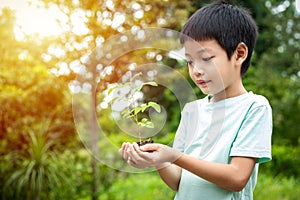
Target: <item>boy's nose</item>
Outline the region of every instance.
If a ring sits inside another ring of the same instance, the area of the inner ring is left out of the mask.
[[[204,72],[203,68],[202,68],[200,63],[196,63],[194,67],[194,74],[197,75],[203,75],[204,73]]]

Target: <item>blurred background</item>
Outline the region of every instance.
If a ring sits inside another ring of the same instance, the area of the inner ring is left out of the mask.
[[[77,133],[72,110],[72,95],[76,92],[77,76],[84,68],[84,60],[97,46],[101,46],[112,36],[127,31],[136,32],[143,28],[158,27],[179,31],[190,15],[209,1],[153,0],[138,0],[134,1],[124,0],[30,0],[0,0],[0,167],[0,199],[60,199],[101,200],[150,199],[160,200],[172,199],[175,193],[162,182],[156,172],[140,173],[129,173],[111,168],[97,161],[86,149]],[[299,199],[300,193],[300,87],[300,0],[264,0],[258,1],[247,0],[243,1],[229,1],[248,8],[257,22],[260,33],[254,54],[252,65],[244,79],[247,90],[267,96],[273,109],[273,161],[260,165],[260,171],[254,199],[293,200]],[[105,134],[116,147],[120,146],[124,140],[129,140],[115,124],[108,105],[104,101],[108,87],[119,80],[134,67],[147,63],[162,63],[181,73],[195,89],[198,98],[203,96],[189,78],[186,66],[182,60],[173,58],[158,49],[141,49],[121,56],[108,65],[97,65],[98,78],[96,89],[97,120]],[[167,88],[160,86],[153,89],[144,91],[144,96],[163,105],[168,115],[164,133],[154,137],[154,141],[171,144],[180,118],[180,107],[174,94]]]

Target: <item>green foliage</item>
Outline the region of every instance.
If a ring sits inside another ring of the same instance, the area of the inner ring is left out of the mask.
[[[264,163],[261,167],[262,171],[271,175],[275,176],[279,178],[287,177],[298,178],[300,175],[300,147],[287,146],[273,145],[272,150],[272,161],[267,163]]]
[[[12,162],[16,165],[14,171],[10,174],[5,182],[4,191],[8,191],[4,195],[5,198],[20,198],[24,197],[27,199],[40,199],[43,191],[44,192],[51,188],[57,187],[63,183],[66,185],[68,184],[65,174],[59,168],[58,156],[55,152],[50,150],[51,146],[53,145],[52,141],[48,139],[46,134],[43,132],[29,132],[30,138],[29,145],[27,151],[23,152],[16,157],[13,156],[13,154],[9,154],[5,157],[10,157]]]
[[[299,199],[300,192],[299,185],[299,179],[298,179],[291,177],[290,178],[284,177],[275,177],[275,178],[269,175],[264,174],[261,171],[258,177],[258,181],[254,191],[254,199],[257,200],[264,200],[268,199],[277,200],[295,200]]]
[[[271,105],[273,113],[273,141],[275,144],[286,145],[291,145],[296,146],[300,143],[298,143],[300,124],[298,122],[300,119],[300,115],[298,114],[300,111],[300,91],[299,93],[300,77],[289,77],[278,71],[271,66],[267,65],[259,65],[258,68],[251,67],[248,73],[244,79],[245,86],[248,90],[253,91],[258,94],[261,94],[267,97]]]
[[[130,199],[139,200],[150,200],[154,199],[159,200],[173,199],[175,192],[171,190],[167,187],[156,173],[144,173],[142,174],[130,174],[125,178],[120,177],[109,189],[109,190],[104,193],[100,195],[99,200],[111,200],[109,199],[118,200],[132,200]]]

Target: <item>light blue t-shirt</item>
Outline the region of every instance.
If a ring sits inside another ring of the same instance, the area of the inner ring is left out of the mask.
[[[268,100],[262,96],[250,92],[242,95],[217,102],[209,102],[208,97],[186,104],[182,112],[181,120],[176,134],[173,146],[175,149],[200,159],[213,162],[226,164],[230,163],[232,156],[254,157],[257,158],[257,163],[251,176],[245,188],[240,192],[232,192],[224,189],[193,174],[183,168],[179,188],[174,200],[252,200],[254,188],[256,184],[259,163],[265,162],[271,160],[272,112]]]

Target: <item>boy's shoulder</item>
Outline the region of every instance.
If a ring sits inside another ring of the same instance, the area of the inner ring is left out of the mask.
[[[258,107],[261,106],[270,106],[268,99],[264,96],[259,94],[254,94],[253,92],[249,92],[249,99],[252,103],[253,105]]]

